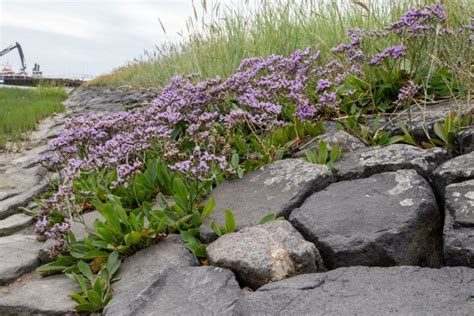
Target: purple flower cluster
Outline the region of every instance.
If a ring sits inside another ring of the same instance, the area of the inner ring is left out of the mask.
[[[386,28],[400,35],[404,33],[411,37],[425,36],[436,31],[436,24],[444,24],[446,20],[445,4],[436,3],[427,6],[425,9],[416,9],[410,10],[404,14],[400,20],[393,23]]]
[[[391,58],[395,60],[402,56],[406,55],[406,46],[402,45],[395,45],[387,48],[381,53],[375,54],[371,60],[370,61],[370,65],[375,66],[381,65],[384,60],[390,57]]]
[[[412,101],[415,96],[421,88],[421,86],[419,85],[414,84],[414,82],[410,80],[406,86],[402,87],[399,91],[398,97],[395,103],[396,104],[401,106]]]

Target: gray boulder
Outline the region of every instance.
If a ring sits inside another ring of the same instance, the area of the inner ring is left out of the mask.
[[[39,256],[40,250],[45,246],[41,243],[36,241],[35,236],[21,235],[12,235],[10,236],[0,238],[0,285],[6,284],[16,279],[25,273],[34,270],[40,263]]]
[[[208,259],[211,265],[232,269],[244,284],[255,289],[265,284],[300,274],[320,271],[323,267],[320,255],[314,244],[307,241],[300,234],[287,220],[277,220],[261,225],[244,228],[238,232],[224,235],[206,247]]]
[[[334,145],[338,143],[342,152],[346,153],[350,152],[367,147],[367,145],[357,138],[343,131],[334,131],[336,132],[325,133],[317,137],[304,149],[299,151],[294,154],[294,157],[304,157],[306,148],[312,150],[318,147],[319,142],[324,141],[328,145],[328,149],[331,150]]]
[[[104,310],[104,315],[130,315],[138,306],[142,304],[142,292],[146,291],[156,281],[161,278],[171,269],[181,267],[195,266],[199,264],[196,258],[185,248],[184,244],[179,235],[170,235],[166,239],[138,252],[124,261],[121,266],[118,275],[120,280],[113,284],[114,296]]]
[[[271,164],[258,171],[248,174],[242,178],[222,183],[211,193],[210,198],[215,198],[216,206],[214,212],[206,219],[200,229],[200,237],[205,242],[210,242],[217,237],[210,228],[210,223],[213,219],[220,225],[224,225],[225,219],[224,209],[227,208],[233,211],[239,229],[243,227],[257,225],[261,218],[267,214],[273,212],[280,216],[288,216],[292,209],[299,206],[311,193],[322,189],[335,180],[331,172],[325,165],[310,164],[298,159],[285,159]]]
[[[202,267],[188,267],[178,268],[170,271],[164,276],[156,281],[144,292],[141,295],[142,304],[139,305],[128,315],[232,315],[233,308],[236,301],[241,297],[242,293],[233,273],[229,270],[213,267],[200,266]]]
[[[404,266],[385,268],[354,267],[342,268],[324,273],[306,274],[266,285],[255,292],[241,298],[236,304],[233,315],[375,315],[445,315],[456,316],[474,315],[474,269],[463,267],[452,267],[437,269]]]
[[[433,183],[437,192],[440,196],[444,196],[444,191],[446,186],[450,184],[460,182],[471,179],[474,179],[474,152],[470,152],[470,153],[462,155],[447,161],[439,166],[433,172]]]
[[[441,218],[435,197],[428,183],[413,170],[399,170],[399,171],[379,174],[363,179],[335,183],[308,198],[301,207],[292,212],[290,220],[306,239],[312,241],[320,251],[326,266],[331,269],[339,267],[360,265],[373,266],[413,265],[438,267],[441,263],[442,245],[441,237],[442,229]]]
[[[356,151],[344,157],[335,163],[334,168],[338,180],[350,180],[368,177],[374,174],[402,169],[414,169],[421,175],[425,177],[429,176],[430,172],[447,159],[447,152],[443,149],[439,148],[435,148],[427,150],[414,146],[403,144],[395,144],[387,146],[376,146]]]
[[[33,280],[29,279],[19,284],[15,284],[5,292],[0,291],[0,314],[5,315],[77,315],[74,311],[76,303],[68,296],[80,290],[79,286],[73,281],[64,275],[50,276],[52,277],[43,278],[36,276]]]
[[[446,187],[445,200],[445,213],[444,236],[444,253],[446,265],[453,266],[468,266],[474,268],[474,180],[471,180],[463,182],[449,185]]]

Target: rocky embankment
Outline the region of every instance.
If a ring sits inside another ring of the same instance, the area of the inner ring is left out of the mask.
[[[211,193],[216,202],[216,208],[208,222],[215,219],[220,225],[224,222],[223,208],[233,209],[239,231],[217,238],[205,223],[201,228],[201,239],[206,242],[209,266],[203,266],[185,247],[179,236],[173,235],[125,260],[119,271],[119,280],[114,285],[114,297],[104,311],[105,315],[256,315],[474,315],[474,125],[457,136],[463,152],[455,157],[442,148],[425,149],[403,144],[368,147],[358,139],[344,132],[331,130],[319,137],[330,144],[338,141],[348,153],[330,170],[326,166],[310,164],[295,158],[278,161],[240,179],[225,182]],[[65,116],[58,115],[45,122],[32,140],[32,147],[19,154],[1,154],[0,171],[0,267],[0,314],[31,313],[56,314],[73,314],[74,302],[67,296],[78,287],[64,276],[41,278],[32,271],[39,265],[43,246],[31,234],[31,219],[20,212],[19,206],[28,205],[34,196],[45,189],[45,173],[33,160],[46,149],[46,140],[58,131]],[[130,100],[132,107],[144,105],[153,98],[152,92],[136,92],[128,99],[119,93],[131,93],[126,90],[115,91],[110,88],[80,88],[67,101],[68,115],[114,111],[121,108],[119,98]],[[443,119],[453,103],[443,102],[423,113],[413,109],[410,128],[414,135],[420,130],[432,131],[433,122]],[[274,212],[284,218],[257,226],[258,221],[268,212]],[[74,229],[78,234],[83,233],[83,227],[75,224]],[[96,218],[97,214],[89,213],[86,223]],[[399,132],[393,124],[392,133]]]

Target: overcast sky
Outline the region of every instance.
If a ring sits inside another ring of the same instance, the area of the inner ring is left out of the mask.
[[[186,30],[185,20],[193,13],[191,0],[0,0],[0,50],[16,42],[20,43],[23,48],[29,73],[35,63],[39,63],[43,72],[47,75],[57,75],[73,77],[81,77],[85,75],[96,75],[106,73],[143,54],[145,49],[152,50],[154,46],[164,41],[178,38],[177,32]],[[0,57],[0,67],[7,63],[15,70],[19,70],[20,64],[17,51],[13,51],[8,54]],[[165,35],[157,18],[162,20],[167,32]]]

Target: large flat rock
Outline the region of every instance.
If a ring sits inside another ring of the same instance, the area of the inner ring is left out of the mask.
[[[74,310],[76,303],[68,296],[79,291],[79,286],[73,281],[68,278],[64,275],[57,275],[45,278],[36,277],[32,280],[28,280],[19,285],[14,285],[4,291],[0,291],[0,314],[5,315],[72,315],[76,314]]]
[[[335,183],[308,198],[301,207],[292,212],[290,220],[306,239],[313,242],[320,251],[326,266],[331,269],[339,267],[360,265],[375,266],[409,265],[440,266],[442,249],[441,244],[442,227],[440,214],[435,197],[428,183],[413,170],[399,170],[399,171],[379,174],[363,179]]]
[[[27,205],[36,197],[43,193],[47,190],[48,186],[49,185],[45,182],[42,181],[37,184],[31,187],[25,187],[23,192],[9,196],[0,201],[0,219],[4,219],[14,214],[19,213],[19,208]]]
[[[233,309],[235,302],[241,297],[242,292],[234,275],[230,270],[213,267],[200,266],[202,267],[188,267],[178,268],[170,271],[163,277],[157,280],[146,292],[142,293],[142,304],[138,305],[129,315],[233,315]]]
[[[462,316],[474,314],[474,269],[463,267],[434,269],[415,267],[392,267],[388,268],[368,267],[351,267],[338,269],[324,273],[306,274],[266,285],[255,292],[241,298],[236,304],[233,315],[335,315],[339,316],[352,315],[439,315]]]
[[[334,167],[338,180],[350,180],[368,177],[374,174],[405,169],[411,169],[415,170],[424,177],[428,177],[435,168],[447,159],[447,152],[443,149],[439,148],[435,148],[427,150],[414,146],[403,144],[394,144],[387,146],[376,146],[350,153],[335,163]]]
[[[296,229],[287,220],[277,220],[261,225],[244,228],[238,232],[224,235],[206,247],[209,264],[233,270],[241,282],[255,289],[265,284],[300,274],[320,271],[323,265],[321,257],[314,244],[306,241]]]
[[[444,236],[444,253],[446,265],[453,266],[468,266],[474,268],[474,180],[467,181],[449,185],[446,187],[445,198],[445,213]]]
[[[122,111],[126,108],[133,108],[147,106],[158,96],[158,92],[156,90],[148,89],[139,89],[123,87],[99,86],[89,86],[87,87],[80,87],[74,90],[69,97],[64,103],[73,115],[84,115],[90,113],[108,114],[107,113]]]
[[[104,314],[109,315],[131,315],[143,302],[142,292],[146,291],[150,287],[159,279],[163,277],[171,269],[181,267],[195,266],[199,264],[197,260],[185,247],[179,235],[170,235],[166,239],[138,252],[124,261],[121,266],[118,275],[120,280],[113,284],[114,296],[104,310]]]
[[[6,236],[18,231],[32,224],[34,221],[33,217],[20,213],[19,214],[15,214],[8,217],[2,220],[0,220],[0,236]]]
[[[445,162],[435,169],[433,173],[433,182],[436,189],[439,195],[443,196],[445,191],[445,187],[450,184],[460,182],[471,179],[474,179],[474,152],[470,152],[470,153],[459,156]]]
[[[310,164],[298,159],[285,159],[271,164],[258,171],[248,174],[242,178],[222,183],[211,193],[210,198],[215,198],[216,206],[214,211],[201,226],[201,239],[208,243],[217,237],[210,228],[210,223],[213,219],[220,225],[224,225],[225,219],[224,208],[232,210],[239,228],[257,225],[261,218],[271,212],[287,217],[293,208],[297,207],[312,193],[322,189],[335,180],[330,170],[325,165]]]
[[[6,284],[16,279],[25,273],[34,270],[40,263],[39,256],[40,250],[45,246],[41,243],[36,241],[36,236],[20,235],[12,235],[7,237],[0,237],[0,285]]]

